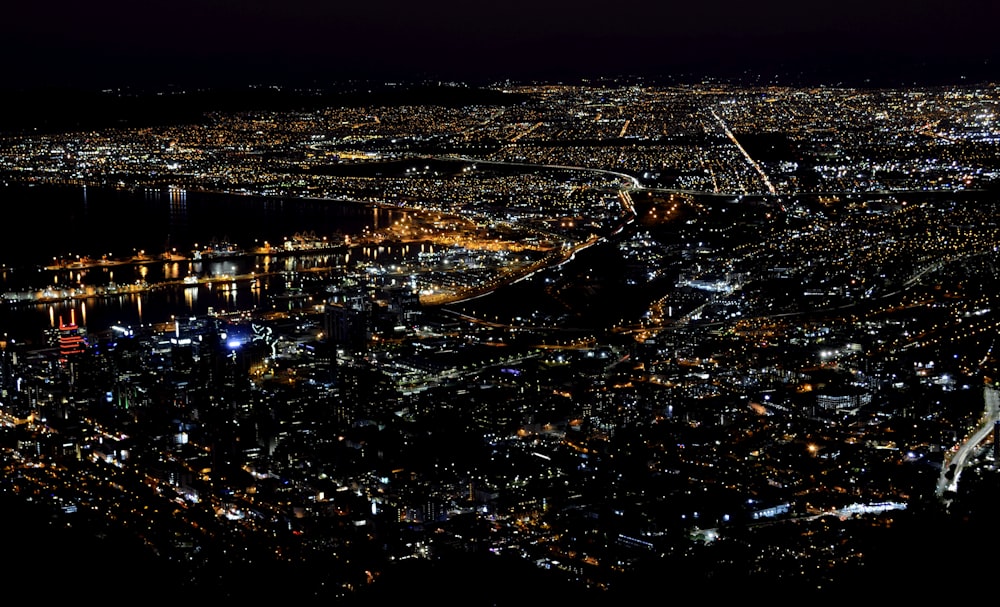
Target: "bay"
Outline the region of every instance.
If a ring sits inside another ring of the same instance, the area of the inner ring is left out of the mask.
[[[4,209],[4,238],[0,238],[0,291],[9,299],[0,306],[0,338],[38,340],[45,329],[71,317],[91,331],[102,331],[115,324],[129,325],[168,322],[173,316],[242,311],[304,303],[284,296],[300,289],[299,270],[345,267],[345,254],[333,252],[270,256],[247,254],[196,260],[193,251],[227,246],[249,252],[266,243],[276,247],[296,236],[339,241],[381,228],[404,216],[406,212],[353,201],[259,196],[177,189],[127,189],[19,184],[0,186],[0,203]],[[105,292],[112,285],[119,294],[85,297],[49,302],[10,302],[14,293],[23,296],[44,290],[91,289]],[[79,259],[125,260],[141,254],[150,260],[142,263],[79,265]],[[205,278],[240,277],[244,279],[197,284],[175,284],[189,276]],[[171,287],[137,290],[133,287],[167,284]]]

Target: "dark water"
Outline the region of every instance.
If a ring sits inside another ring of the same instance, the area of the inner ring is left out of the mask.
[[[0,187],[5,237],[0,240],[0,290],[6,293],[77,287],[125,287],[139,283],[154,285],[191,276],[206,277],[260,275],[259,279],[168,287],[107,297],[90,297],[43,304],[30,303],[0,304],[0,335],[30,340],[71,313],[91,331],[103,330],[114,324],[160,323],[178,315],[268,308],[303,304],[285,296],[302,285],[292,284],[295,271],[312,268],[346,268],[346,252],[272,257],[252,255],[210,260],[166,261],[59,271],[44,268],[58,258],[74,260],[77,256],[127,258],[140,251],[153,258],[170,251],[187,256],[195,249],[223,241],[248,250],[267,242],[273,245],[298,233],[333,239],[383,227],[406,213],[348,201],[247,196],[178,190],[106,189],[60,186],[15,186]],[[354,253],[355,258],[366,254],[361,248]]]
[[[122,189],[73,186],[38,186],[8,185],[0,187],[4,237],[0,241],[0,265],[26,265],[51,262],[54,256],[126,257],[141,249],[154,256],[165,251],[188,252],[196,246],[225,242],[248,248],[267,241],[274,243],[298,233],[314,233],[317,237],[359,233],[366,227],[380,227],[396,218],[393,212],[350,201],[253,196],[170,189]]]

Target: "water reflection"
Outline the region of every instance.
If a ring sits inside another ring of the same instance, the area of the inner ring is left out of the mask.
[[[184,289],[184,302],[187,310],[191,310],[195,309],[198,297],[199,287],[197,286],[189,286]]]
[[[177,314],[201,315],[211,310],[290,309],[310,305],[305,297],[288,297],[288,289],[302,289],[302,275],[342,275],[361,270],[372,263],[392,264],[434,249],[431,244],[386,243],[336,251],[250,255],[197,260],[156,259],[160,251],[185,254],[192,250],[185,242],[207,241],[212,235],[202,231],[226,225],[230,234],[247,233],[253,242],[281,242],[281,235],[262,230],[284,231],[294,221],[357,238],[408,216],[408,212],[365,207],[342,201],[311,201],[310,216],[304,219],[298,202],[283,204],[244,197],[225,197],[224,209],[244,211],[248,218],[234,212],[224,214],[225,221],[206,221],[209,197],[174,189],[131,196],[119,193],[110,194],[112,214],[143,225],[166,226],[170,232],[158,235],[148,231],[104,234],[109,205],[108,195],[97,188],[87,194],[87,211],[72,232],[44,241],[61,243],[80,251],[101,242],[96,265],[80,267],[81,256],[55,251],[42,266],[12,267],[0,263],[0,293],[19,303],[0,303],[0,326],[5,331],[33,340],[45,327],[57,328],[60,317],[73,313],[88,330],[101,331],[115,324],[138,324],[166,322]],[[122,251],[148,251],[148,258],[141,263],[122,263],[112,254]],[[57,295],[73,293],[75,297],[53,302],[32,301],[41,290]],[[193,284],[184,281],[225,278],[233,278],[213,287],[204,282]],[[96,238],[81,240],[82,236],[96,230]],[[11,224],[10,231],[19,233],[23,227]],[[154,288],[135,292],[141,284]],[[59,198],[41,204],[64,203]],[[157,214],[168,213],[168,222]],[[144,238],[145,243],[125,239]],[[262,212],[268,219],[254,218]],[[284,235],[303,230],[300,226]]]
[[[180,263],[176,262],[163,264],[163,276],[168,280],[177,280],[187,274],[181,274],[181,268]]]

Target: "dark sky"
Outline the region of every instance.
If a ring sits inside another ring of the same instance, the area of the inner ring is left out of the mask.
[[[4,88],[40,85],[113,85],[126,83],[316,81],[349,77],[381,79],[428,75],[455,79],[596,76],[626,73],[667,74],[688,71],[731,73],[746,69],[764,72],[792,69],[891,71],[900,65],[925,66],[948,72],[995,70],[1000,51],[996,29],[1000,23],[1000,3],[995,0],[951,0],[943,3],[920,0],[759,0],[696,0],[691,2],[620,0],[570,2],[539,0],[401,2],[380,0],[352,3],[312,0],[177,0],[172,2],[29,0],[6,6],[0,50],[4,56]]]

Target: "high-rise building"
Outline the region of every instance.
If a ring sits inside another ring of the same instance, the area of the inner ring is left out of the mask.
[[[70,321],[67,323],[61,315],[59,325],[59,361],[63,364],[67,364],[71,358],[84,352],[86,344],[84,337],[86,331],[77,325],[75,315],[75,309],[70,309]]]

